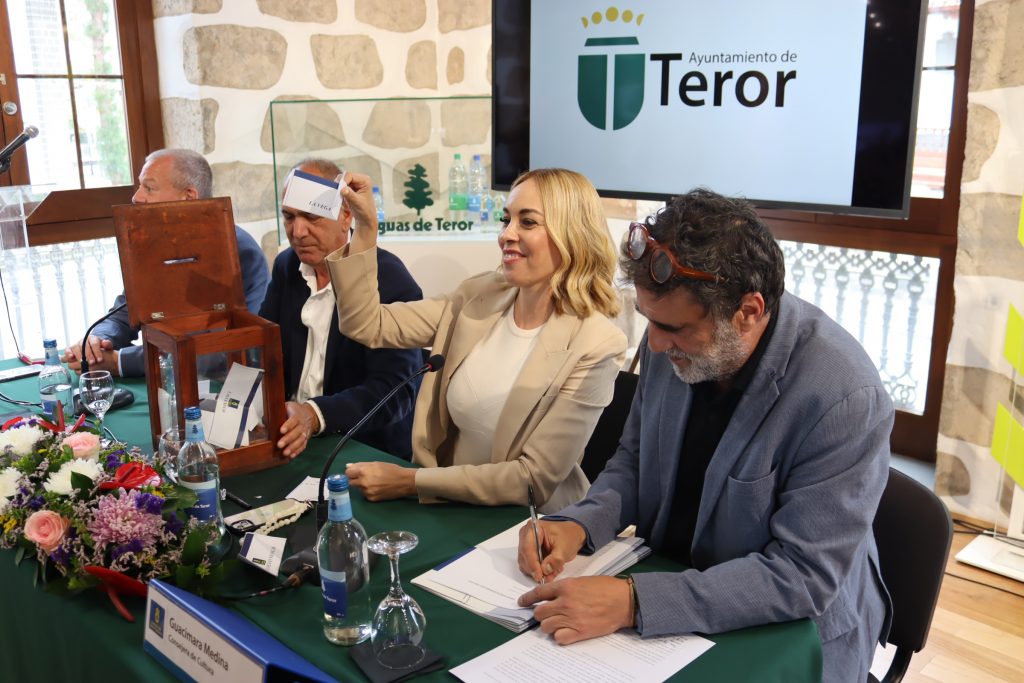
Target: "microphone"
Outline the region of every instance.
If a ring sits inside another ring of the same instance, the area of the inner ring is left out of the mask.
[[[97,325],[119,311],[127,307],[127,300],[125,302],[113,308],[90,325],[83,338],[81,346],[82,353],[80,375],[89,371],[89,364],[87,358],[86,346],[90,334]]]
[[[31,139],[37,136],[39,131],[35,126],[28,126],[19,134],[5,147],[0,152],[0,172],[6,171],[10,168],[11,158],[16,151],[27,143]]]
[[[394,394],[413,380],[420,376],[429,372],[436,372],[443,367],[445,360],[443,355],[435,354],[428,359],[425,364],[391,390],[352,427],[337,443],[328,457],[319,480],[318,493],[318,500],[316,510],[317,531],[319,531],[327,521],[327,503],[324,497],[325,483],[334,460],[341,449],[358,431],[363,425],[381,409]]]

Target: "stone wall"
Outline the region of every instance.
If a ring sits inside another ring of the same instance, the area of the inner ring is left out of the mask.
[[[275,171],[270,122],[270,102],[279,100],[343,100],[490,94],[490,0],[302,0],[153,0],[166,146],[187,147],[203,153],[212,163],[216,194],[232,196],[236,221],[260,239],[276,229]],[[310,151],[343,161],[346,167],[369,172],[385,186],[392,181],[385,172],[391,166],[399,172],[421,160],[435,178],[447,174],[447,158],[439,162],[438,145],[474,145],[471,151],[490,149],[490,109],[470,99],[469,104],[448,112],[423,108],[415,119],[382,104],[362,110],[318,103],[276,106],[277,177]],[[451,125],[439,119],[445,112]]]
[[[962,188],[956,268],[954,325],[948,354],[937,451],[936,489],[953,511],[994,522],[1006,523],[1012,485],[994,458],[1006,449],[1001,441],[993,442],[998,406],[1002,405],[1019,424],[1023,420],[1024,378],[1007,357],[1007,328],[1016,311],[1024,310],[1024,236],[1018,232],[1024,186],[1024,56],[1024,0],[978,0],[976,7],[969,92],[968,128]],[[1009,356],[1024,354],[1018,343]],[[1013,455],[1024,460],[1019,443]]]

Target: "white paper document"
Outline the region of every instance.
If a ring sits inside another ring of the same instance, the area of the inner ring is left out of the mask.
[[[304,480],[289,493],[286,498],[293,500],[304,502],[317,502],[319,495],[318,487],[319,483],[319,478],[312,476],[307,476]]]
[[[307,213],[332,219],[337,220],[341,211],[342,203],[341,189],[344,185],[302,171],[294,170],[286,180],[286,189],[282,205]]]
[[[451,674],[468,683],[520,683],[524,681],[543,681],[547,683],[625,683],[635,681],[639,683],[658,683],[670,677],[712,647],[714,642],[695,635],[673,636],[645,639],[630,631],[623,631],[566,646],[559,645],[549,636],[535,628],[494,649],[451,670]]]
[[[528,628],[533,622],[533,608],[522,608],[516,603],[520,595],[536,587],[536,583],[519,570],[517,560],[520,523],[490,539],[479,544],[473,549],[443,565],[413,579],[412,583],[449,600],[517,632]],[[618,574],[650,553],[642,539],[632,537],[619,537],[589,556],[580,555],[567,564],[559,578]]]
[[[249,433],[259,422],[262,405],[261,386],[264,370],[233,363],[229,371],[226,380],[218,395],[212,424],[206,436],[209,443],[222,448],[231,449],[247,446]]]

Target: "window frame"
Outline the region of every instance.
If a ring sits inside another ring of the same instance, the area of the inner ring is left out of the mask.
[[[953,323],[955,259],[957,248],[960,198],[967,125],[967,101],[975,5],[974,0],[962,0],[960,7],[950,131],[946,159],[943,198],[912,197],[908,219],[870,218],[858,216],[763,209],[759,212],[778,239],[857,249],[896,252],[939,258],[939,267],[924,413],[920,415],[898,410],[891,438],[892,452],[930,462],[936,461],[937,441],[945,373],[946,357]]]
[[[116,16],[123,77],[130,166],[133,178],[138,176],[147,154],[164,146],[152,3],[129,0],[113,0]],[[37,207],[28,220],[28,237],[31,246],[108,237],[114,235],[111,206],[130,202],[135,187],[131,185],[54,191]],[[0,115],[0,142],[6,142],[23,129],[13,52],[10,40],[5,40],[6,45],[0,45],[0,73],[7,74],[6,83],[0,85],[0,100],[17,102],[20,110],[14,115]],[[23,185],[29,182],[28,166],[24,154],[14,156],[10,173],[0,174],[0,185]],[[0,0],[0,36],[10,37],[10,27],[6,0]]]

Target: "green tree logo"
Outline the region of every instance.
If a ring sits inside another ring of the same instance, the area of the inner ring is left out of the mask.
[[[404,187],[408,188],[405,194],[405,198],[402,203],[411,209],[416,210],[418,217],[423,209],[434,204],[431,194],[430,186],[429,182],[425,179],[427,174],[426,170],[421,164],[416,164],[408,173],[409,179],[404,183]]]

